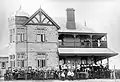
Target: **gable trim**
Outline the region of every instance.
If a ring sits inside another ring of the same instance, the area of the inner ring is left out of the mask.
[[[40,16],[41,17],[41,14],[45,15],[45,16],[53,25],[57,27],[57,29],[60,29],[60,26],[49,16],[40,8],[27,20],[23,25],[24,25],[24,26],[28,24],[29,25],[28,23],[31,21],[32,21],[32,20],[38,13]],[[35,25],[41,25],[41,23],[37,24]],[[40,22],[42,22],[42,21],[40,17]],[[48,21],[47,23],[49,23]],[[32,25],[31,23],[30,25]],[[44,20],[45,20],[45,19],[44,18]],[[34,24],[33,23],[33,25],[34,25]],[[42,25],[43,25],[43,24],[42,23]],[[46,25],[46,24],[45,23],[45,25]]]

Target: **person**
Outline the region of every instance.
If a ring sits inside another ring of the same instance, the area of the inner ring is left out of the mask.
[[[80,77],[80,67],[81,69],[80,64],[77,64],[76,73],[76,78],[79,79]]]
[[[62,66],[60,65],[59,64],[59,69],[62,70]]]
[[[70,80],[71,76],[71,71],[69,70],[67,74],[68,79]]]
[[[54,79],[58,79],[58,71],[56,69],[54,72]]]
[[[73,70],[75,70],[75,64],[73,64],[72,67]]]
[[[65,70],[63,70],[61,74],[61,79],[64,80],[65,78]]]
[[[64,64],[64,69],[66,73],[67,70],[67,64]]]
[[[71,71],[71,78],[73,81],[74,77],[74,73],[75,72]]]
[[[69,70],[67,74],[67,76],[69,80],[73,80],[74,76],[74,72],[71,70]]]
[[[64,70],[64,65],[61,65],[61,70]]]
[[[4,75],[4,80],[9,80],[8,77],[9,77],[8,74],[9,71],[7,69]]]
[[[61,74],[62,70],[59,70],[58,73],[58,79],[61,79]]]
[[[31,79],[34,80],[35,78],[35,72],[33,68],[31,71]]]

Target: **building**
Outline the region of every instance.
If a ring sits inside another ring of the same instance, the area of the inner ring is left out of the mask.
[[[86,65],[91,65],[95,64],[100,61],[102,63],[102,59],[107,59],[108,63],[107,64],[109,68],[109,57],[111,57],[116,55],[119,53],[114,52],[107,47],[107,33],[97,33],[92,30],[85,25],[86,26],[79,27],[76,25],[74,13],[75,10],[72,8],[68,8],[67,11],[67,21],[64,27],[59,26],[59,24],[58,24],[40,8],[31,16],[30,16],[25,12],[20,9],[11,17],[9,19],[9,25],[10,45],[10,50],[11,48],[9,55],[10,59],[9,64],[10,62],[10,67],[15,68],[25,68],[29,66],[33,66],[31,67],[35,69],[38,68],[47,68],[51,67],[56,69],[59,68],[59,65],[67,63],[71,64],[76,66],[77,64]],[[62,28],[64,28],[65,29],[63,31]]]

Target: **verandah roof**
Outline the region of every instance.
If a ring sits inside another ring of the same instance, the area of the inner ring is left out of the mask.
[[[114,52],[108,48],[58,48],[59,55],[62,56],[103,56],[108,57],[117,56],[115,55],[119,54]]]

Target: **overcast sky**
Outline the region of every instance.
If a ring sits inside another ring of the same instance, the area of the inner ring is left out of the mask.
[[[57,17],[66,18],[66,8],[73,8],[75,9],[75,13],[76,21],[77,22],[81,23],[83,26],[85,19],[87,23],[87,25],[89,28],[93,28],[96,32],[104,32],[108,33],[108,47],[113,50],[119,53],[120,51],[120,47],[119,49],[120,43],[120,22],[120,1],[118,0],[0,0],[0,45],[1,45],[0,49],[3,50],[8,42],[9,42],[8,35],[8,17],[14,13],[14,12],[18,10],[21,5],[22,7],[22,9],[30,15],[31,15],[41,6],[42,8],[50,17],[55,18]],[[120,61],[120,57],[119,55],[110,59],[110,68],[113,68],[113,64],[114,66],[115,64],[116,68],[120,68],[120,65],[118,64]],[[0,55],[4,55],[2,54],[0,54]]]

